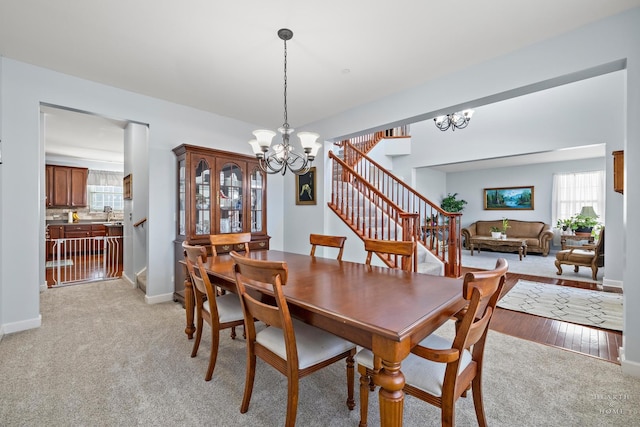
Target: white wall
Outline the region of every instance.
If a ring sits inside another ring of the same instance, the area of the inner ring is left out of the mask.
[[[29,256],[24,254],[39,254],[44,244],[44,236],[39,225],[44,215],[44,190],[41,185],[44,168],[44,151],[39,135],[39,106],[41,102],[93,112],[107,116],[149,124],[148,152],[144,160],[148,166],[149,212],[146,231],[148,235],[148,283],[154,284],[148,291],[147,297],[161,298],[173,294],[173,242],[175,234],[176,163],[172,148],[183,143],[210,147],[247,154],[251,154],[247,141],[257,126],[72,77],[5,58],[0,58],[2,99],[2,153],[3,163],[0,167],[0,295],[0,324],[6,333],[40,326],[39,295],[39,265],[43,263],[42,256]],[[273,236],[272,247],[282,249],[282,177],[268,176],[268,231]]]
[[[581,160],[547,163],[497,168],[447,174],[447,192],[458,193],[458,197],[468,202],[463,212],[462,223],[463,227],[478,220],[488,220],[499,219],[503,217],[528,221],[542,221],[551,225],[552,207],[553,173],[582,172],[600,170],[605,170],[605,158],[596,158]],[[491,210],[484,210],[484,188],[511,187],[534,186],[534,210],[499,211]]]
[[[640,182],[640,170],[626,167],[640,161],[640,97],[640,9],[634,9],[563,35],[414,88],[344,112],[340,115],[307,125],[327,138],[338,140],[344,136],[372,129],[383,129],[399,123],[411,122],[413,117],[423,120],[440,112],[460,107],[479,107],[483,99],[538,83],[593,71],[612,70],[626,67],[624,78],[623,124],[617,127],[620,134],[617,140],[599,140],[594,142],[620,144],[625,148],[625,183]],[[628,221],[630,213],[640,211],[640,188],[626,185],[623,200],[622,221],[617,239],[622,247],[623,271],[625,298],[625,323],[623,369],[640,377],[640,320],[640,311],[632,309],[640,299],[640,283],[633,279],[640,276],[640,264],[630,261],[640,259],[640,247],[626,243],[637,241],[640,236],[640,223]],[[449,135],[448,150],[438,150],[433,147],[427,152],[400,159],[394,165],[395,169],[451,163],[480,158],[489,158],[582,145],[590,138],[588,131],[580,140],[558,140],[550,138],[541,143],[537,140],[511,140],[508,144],[485,140],[473,146],[455,145],[462,141],[463,132],[470,130],[480,121],[480,116],[475,116],[469,128]],[[318,206],[315,213],[303,216],[285,213],[291,236],[322,212],[330,214],[323,206]],[[539,123],[540,128],[550,127],[554,119],[571,126],[580,126],[569,111],[567,117],[555,117]],[[324,219],[327,234],[340,229],[340,222],[333,219]],[[606,125],[611,117],[607,113],[599,122]],[[607,160],[607,174],[611,170]],[[420,158],[420,164],[411,163]]]

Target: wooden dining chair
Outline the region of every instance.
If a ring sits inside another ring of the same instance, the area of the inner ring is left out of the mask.
[[[371,266],[371,262],[373,253],[383,254],[389,258],[387,258],[397,269],[399,265],[404,271],[414,271],[413,261],[416,250],[416,245],[415,241],[401,241],[389,240],[367,239],[365,237],[364,242],[365,250],[367,251],[366,264]],[[402,257],[400,264],[398,261],[398,257]]]
[[[340,248],[337,256],[337,260],[342,260],[343,251],[345,242],[347,238],[344,236],[337,236],[314,234],[310,234],[310,244],[312,245],[311,249],[310,256],[315,256],[316,247],[319,246],[336,248]]]
[[[183,242],[186,264],[193,286],[196,305],[196,336],[192,350],[191,357],[196,357],[201,340],[204,320],[208,323],[211,329],[211,345],[208,369],[205,376],[205,381],[210,381],[215,367],[219,344],[220,329],[232,328],[231,339],[236,338],[234,327],[244,325],[244,317],[239,297],[235,294],[231,293],[223,295],[217,295],[205,270],[203,260],[206,260],[206,248],[202,246],[193,246]]]
[[[211,234],[210,237],[212,255],[217,257],[217,246],[223,246],[224,251],[238,250],[241,245],[244,247],[245,254],[250,252],[249,244],[251,241],[251,233],[228,233],[226,234]]]
[[[483,357],[488,327],[504,284],[508,265],[505,259],[499,258],[494,270],[469,273],[465,275],[462,288],[463,297],[469,302],[464,313],[457,326],[455,336],[452,340],[432,334],[415,346],[407,358],[402,361],[401,369],[405,379],[404,392],[440,408],[442,426],[454,426],[455,403],[460,396],[466,396],[466,391],[471,387],[477,420],[480,427],[487,425],[482,398],[482,377]],[[363,349],[356,356],[360,378],[361,427],[367,427],[368,396],[371,380],[381,368],[381,361],[369,350]]]
[[[286,262],[257,260],[242,256],[235,252],[231,252],[231,256],[235,262],[235,274],[237,287],[245,317],[247,336],[247,363],[244,395],[241,407],[241,414],[248,411],[254,383],[257,356],[287,377],[288,384],[286,417],[285,426],[295,426],[299,387],[299,379],[340,360],[346,358],[347,368],[347,406],[351,410],[355,407],[354,394],[354,365],[355,345],[352,343],[323,330],[309,325],[291,317],[282,287],[286,285],[288,273]],[[272,298],[258,299],[247,292],[247,286],[251,286],[252,291],[267,292]],[[256,330],[255,320],[262,320],[268,327]]]

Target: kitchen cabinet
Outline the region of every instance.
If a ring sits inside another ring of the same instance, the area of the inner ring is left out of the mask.
[[[52,165],[46,165],[45,171],[46,187],[47,207],[83,207],[87,206],[87,186],[88,168],[82,168]]]
[[[111,250],[116,252],[117,261],[121,265],[123,262],[123,225],[109,225],[105,227],[106,231],[106,236],[110,239],[108,239]]]
[[[92,224],[91,227],[91,237],[103,237],[107,235],[107,226],[100,224]],[[95,241],[95,247],[98,252],[103,252],[104,246],[104,239]]]
[[[624,193],[624,150],[619,150],[617,151],[613,151],[612,154],[614,159],[613,162],[613,181],[614,191],[621,193]]]
[[[66,253],[70,255],[79,254],[89,252],[92,247],[90,241],[86,240],[77,240],[80,239],[85,239],[91,237],[92,230],[91,229],[92,225],[83,225],[71,224],[65,226],[64,234],[65,234]]]
[[[251,232],[252,239],[249,245],[252,250],[268,249],[270,237],[266,233],[266,173],[261,170],[255,157],[190,145],[180,145],[173,150],[177,158],[178,175],[177,192],[176,238],[174,242],[175,262],[175,300],[184,302],[184,270],[180,261],[184,260],[182,242],[186,241],[190,244],[210,246],[209,234],[217,234]]]
[[[48,225],[46,232],[46,249],[47,259],[49,260],[53,259],[54,255],[54,239],[60,239],[64,238],[64,226],[60,225]]]

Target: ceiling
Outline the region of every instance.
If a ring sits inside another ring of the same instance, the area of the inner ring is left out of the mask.
[[[343,111],[485,61],[566,32],[588,23],[640,5],[640,0],[542,0],[519,3],[513,8],[513,0],[459,1],[453,6],[430,0],[402,0],[372,4],[369,0],[303,2],[291,0],[230,2],[195,0],[113,0],[106,2],[80,2],[73,0],[1,0],[0,5],[0,55],[82,78],[248,122],[260,127],[277,128],[282,122],[283,84],[283,43],[276,34],[281,27],[293,29],[294,37],[288,44],[288,99],[289,121],[294,128],[338,114]],[[105,135],[109,124],[121,127],[122,123],[93,117]],[[56,137],[52,128],[47,136]]]

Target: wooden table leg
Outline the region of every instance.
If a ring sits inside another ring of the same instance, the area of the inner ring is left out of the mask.
[[[185,298],[186,324],[185,332],[189,339],[193,339],[193,335],[196,329],[194,323],[194,298],[191,280],[190,281],[190,276],[187,271],[185,282],[185,292],[184,290]]]
[[[380,386],[379,397],[381,427],[400,427],[403,423],[403,415],[404,395],[403,388],[405,383],[405,379],[400,369],[401,363],[388,362],[383,360],[381,370],[376,376],[375,383]]]

